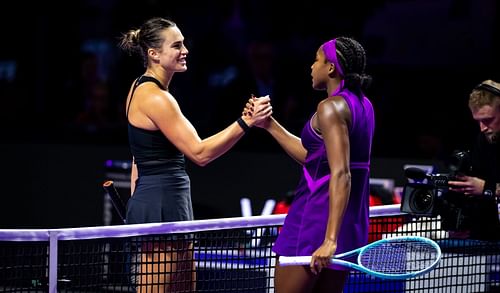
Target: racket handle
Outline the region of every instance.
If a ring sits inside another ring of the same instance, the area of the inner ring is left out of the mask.
[[[124,224],[126,221],[125,222],[126,207],[124,202],[123,202],[121,197],[116,189],[114,185],[114,182],[110,180],[103,182],[103,187],[109,196],[114,207],[118,215]]]
[[[279,258],[279,262],[280,266],[300,265],[309,265],[311,261],[312,256],[280,256]]]

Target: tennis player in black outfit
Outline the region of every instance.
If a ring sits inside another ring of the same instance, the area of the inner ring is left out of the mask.
[[[187,71],[186,58],[188,54],[181,31],[174,22],[163,18],[153,18],[148,20],[138,29],[130,30],[122,36],[120,47],[131,53],[139,53],[143,58],[146,70],[131,86],[126,105],[130,149],[133,156],[131,183],[132,198],[128,201],[126,220],[128,224],[193,220],[190,186],[190,180],[185,170],[185,156],[198,165],[204,166],[228,151],[244,134],[247,130],[260,120],[270,117],[272,110],[269,97],[249,98],[247,105],[242,105],[242,113],[240,118],[223,130],[202,140],[193,126],[183,114],[175,97],[169,92],[168,88],[174,73]],[[173,241],[147,241],[141,248],[141,264],[139,270],[140,276],[137,280],[137,292],[183,292],[195,290],[195,278],[193,256],[189,239],[177,239]],[[253,110],[247,115],[243,115],[244,106]]]

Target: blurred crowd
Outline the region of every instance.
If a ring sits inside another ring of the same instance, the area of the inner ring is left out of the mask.
[[[188,72],[174,76],[171,88],[188,117],[203,136],[211,134],[238,118],[246,100],[253,94],[257,96],[271,95],[274,113],[287,128],[298,135],[312,108],[319,94],[311,89],[310,66],[316,45],[330,38],[343,35],[358,39],[366,47],[368,59],[367,72],[375,78],[370,93],[376,109],[377,129],[373,150],[375,156],[441,158],[470,140],[476,129],[463,105],[473,85],[486,78],[499,79],[496,70],[498,63],[498,10],[495,0],[467,1],[345,1],[326,5],[322,2],[312,3],[299,3],[285,7],[262,0],[185,1],[181,3],[162,1],[111,1],[81,0],[75,7],[65,3],[47,3],[30,13],[36,29],[26,42],[26,32],[9,30],[3,35],[13,45],[0,48],[0,91],[5,113],[0,118],[4,142],[38,142],[59,143],[126,144],[127,139],[124,103],[130,82],[144,72],[140,61],[122,55],[117,46],[118,36],[131,26],[138,25],[151,16],[165,16],[175,20],[185,34],[188,50]],[[255,129],[237,145],[236,149],[272,151],[278,149],[275,143]],[[14,13],[4,17],[1,22],[5,28],[19,21],[19,16]],[[65,10],[65,14],[54,14],[55,8]]]

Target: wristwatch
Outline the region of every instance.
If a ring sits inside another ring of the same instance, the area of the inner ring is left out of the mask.
[[[492,190],[488,189],[487,189],[483,191],[483,195],[489,197],[493,197],[494,194]]]

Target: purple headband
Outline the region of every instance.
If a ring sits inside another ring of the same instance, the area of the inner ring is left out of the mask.
[[[334,39],[324,43],[322,47],[326,58],[329,62],[333,63],[338,72],[341,77],[344,77],[343,69],[341,67],[339,62],[338,61],[337,56],[336,43],[336,39]]]

